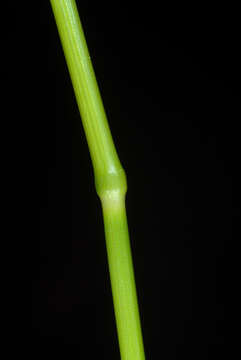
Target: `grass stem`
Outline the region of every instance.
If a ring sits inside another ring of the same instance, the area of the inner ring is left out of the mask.
[[[94,171],[96,191],[101,201],[103,213],[108,260],[117,329],[121,356],[121,360],[145,360],[139,313],[128,229],[125,204],[125,197],[127,189],[127,184],[125,172],[119,160],[113,141],[109,127],[89,54],[82,26],[79,17],[75,0],[50,0],[64,52],[73,86],[89,148]]]

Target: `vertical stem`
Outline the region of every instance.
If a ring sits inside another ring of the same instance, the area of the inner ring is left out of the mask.
[[[139,317],[135,283],[132,260],[125,206],[125,196],[118,192],[111,194],[108,200],[103,199],[102,204],[104,220],[107,251],[113,298],[118,335],[121,355],[121,360],[145,360],[142,338],[141,327]]]
[[[50,0],[58,29],[66,60],[74,89],[86,136],[94,170],[96,190],[101,201],[103,213],[107,251],[116,321],[121,355],[122,360],[145,360],[144,352],[133,268],[126,215],[125,202],[125,196],[127,189],[127,185],[125,172],[119,160],[113,141],[99,91],[76,5],[75,0]]]

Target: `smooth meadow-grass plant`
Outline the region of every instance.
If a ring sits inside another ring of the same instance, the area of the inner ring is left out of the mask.
[[[75,0],[50,0],[73,86],[87,140],[93,166],[96,190],[101,202],[103,214],[109,268],[116,321],[121,356],[121,360],[145,360],[134,275],[125,206],[125,197],[127,189],[127,184],[125,172],[120,162],[114,145],[99,91],[78,12]]]

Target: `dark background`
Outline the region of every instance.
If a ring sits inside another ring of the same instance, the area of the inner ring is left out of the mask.
[[[228,344],[228,332],[229,306],[225,296],[228,292],[230,255],[236,232],[236,221],[240,214],[238,201],[239,181],[240,64],[237,9],[225,7],[212,8],[203,4],[183,8],[159,6],[158,2],[143,3],[105,2],[77,1],[90,52],[114,140],[128,179],[127,210],[146,353],[146,359],[217,359],[227,352]],[[35,185],[33,196],[37,211],[35,238],[31,246],[32,310],[32,328],[31,332],[32,358],[48,358],[119,359],[119,354],[110,286],[100,203],[95,192],[92,168],[85,137],[49,1],[32,4],[34,22],[25,40],[30,50],[28,76],[34,80],[26,92],[32,93],[34,113],[32,126],[34,163],[30,165],[36,168]]]

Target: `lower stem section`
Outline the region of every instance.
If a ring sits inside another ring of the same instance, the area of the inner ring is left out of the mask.
[[[106,241],[110,276],[117,328],[121,357],[122,360],[143,360],[145,359],[137,299],[134,275],[127,221],[125,205],[125,196],[121,193],[119,197],[117,191],[109,194],[106,198],[102,199],[102,203]]]

